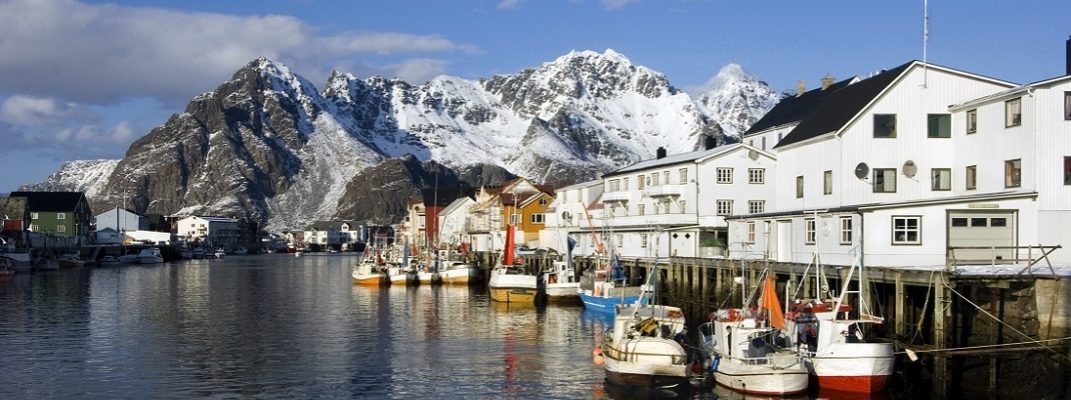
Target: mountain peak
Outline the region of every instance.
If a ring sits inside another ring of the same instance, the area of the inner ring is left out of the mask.
[[[768,84],[736,63],[729,63],[723,67],[695,93],[696,102],[702,107],[706,109],[708,114],[714,116],[728,135],[738,135],[746,130],[781,99],[781,95],[768,86]]]

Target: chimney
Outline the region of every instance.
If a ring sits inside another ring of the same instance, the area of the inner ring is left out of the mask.
[[[827,73],[827,75],[822,78],[821,81],[821,89],[824,90],[828,89],[834,82],[834,80],[833,76]]]
[[[806,90],[806,85],[804,80],[799,80],[797,84],[797,96],[799,96],[803,94]]]
[[[712,149],[717,146],[717,139],[713,136],[706,136],[704,140],[704,150],[708,150]]]
[[[1066,42],[1065,56],[1066,58],[1066,74],[1071,76],[1071,35]]]
[[[659,147],[656,152],[656,158],[658,159],[662,159],[666,157],[666,149],[663,147]]]

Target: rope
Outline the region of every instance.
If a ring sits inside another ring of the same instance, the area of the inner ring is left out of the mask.
[[[911,351],[914,353],[926,353],[947,352],[951,352],[965,350],[973,350],[980,349],[1022,345],[1027,344],[1038,344],[1048,342],[1054,342],[1071,340],[1071,337],[1063,337],[1065,338],[1050,339],[1038,341],[1029,341],[1023,342],[988,345],[971,346],[947,349],[914,350]],[[907,354],[907,351],[901,351],[900,352],[896,352],[893,354]]]
[[[1031,342],[1045,348],[1060,357],[1070,362],[1071,362],[1071,356],[1066,355],[1056,351],[1056,350],[1044,345],[1042,342],[1032,338],[1024,333],[1011,326],[988,312],[968,299],[945,282],[944,286],[957,295],[969,304],[977,309],[982,313],[992,318],[1000,324],[1017,333]]]

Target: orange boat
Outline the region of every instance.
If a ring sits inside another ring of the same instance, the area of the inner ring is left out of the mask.
[[[385,272],[381,271],[379,266],[374,258],[370,257],[366,257],[357,265],[353,269],[352,275],[354,284],[359,285],[377,286],[384,285],[389,285],[390,282]]]

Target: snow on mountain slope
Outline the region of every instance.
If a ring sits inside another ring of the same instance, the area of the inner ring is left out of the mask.
[[[66,162],[55,172],[51,174],[44,182],[22,186],[19,191],[83,191],[89,197],[95,196],[114,170],[120,160],[79,160]]]
[[[180,211],[205,214],[249,216],[279,227],[297,227],[314,220],[348,218],[338,211],[355,209],[339,201],[366,201],[351,184],[360,173],[388,161],[411,156],[422,162],[432,160],[456,171],[486,170],[485,165],[496,165],[536,181],[561,185],[594,178],[598,174],[655,156],[655,148],[664,147],[671,153],[693,151],[709,136],[724,141],[725,133],[740,132],[774,104],[776,92],[735,64],[724,67],[698,100],[672,86],[663,74],[633,63],[612,49],[604,52],[573,51],[539,67],[476,81],[443,75],[416,87],[400,80],[377,77],[362,79],[337,71],[331,74],[322,91],[284,65],[262,58],[251,61],[215,90],[195,97],[182,114],[177,114],[132,145],[126,157],[96,182],[91,199],[102,202],[130,192],[139,211],[169,214]],[[377,188],[367,188],[369,199],[399,198],[395,195],[376,197]]]

